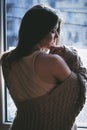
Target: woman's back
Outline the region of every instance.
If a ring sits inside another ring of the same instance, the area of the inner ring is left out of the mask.
[[[40,51],[34,51],[30,56],[26,56],[20,59],[21,60],[13,61],[11,64],[9,62],[4,64],[3,69],[4,67],[3,73],[4,71],[4,75],[9,75],[6,78],[6,80],[10,93],[13,98],[13,99],[18,100],[26,100],[35,97],[41,96],[47,93],[48,92],[58,84],[58,80],[55,76],[55,75],[54,71],[58,71],[58,69],[63,72],[65,71],[59,69],[61,68],[59,61],[58,63],[58,59],[60,61],[59,57],[57,57],[57,65],[60,65],[55,68],[55,56],[54,56],[50,54],[50,55]],[[60,73],[59,71],[59,75],[60,77]],[[62,73],[63,76],[62,77],[65,75]],[[62,62],[61,66],[63,64]],[[10,68],[9,65],[9,63],[10,64]],[[66,78],[65,76],[64,78]]]
[[[54,87],[54,83],[46,83],[44,80],[40,79],[40,78],[36,72],[35,71],[36,62],[35,61],[38,55],[42,54],[41,53],[40,51],[37,51],[35,52],[29,56],[24,57],[18,61],[18,60],[11,63],[11,64],[8,62],[3,63],[3,68],[4,76],[7,78],[5,79],[9,89],[10,93],[13,98],[14,99],[19,101],[22,100],[26,100],[33,97],[37,97],[42,95],[48,92],[49,90],[50,92],[50,89]],[[37,71],[37,68],[36,69]],[[9,76],[6,76],[7,75]]]

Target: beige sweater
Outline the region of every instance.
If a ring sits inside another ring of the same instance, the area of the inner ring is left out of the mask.
[[[3,62],[2,66],[4,77],[8,85],[8,88],[10,92],[17,107],[17,114],[15,119],[12,125],[11,130],[71,130],[72,127],[76,117],[79,113],[83,107],[85,100],[85,86],[83,78],[84,80],[85,71],[82,71],[83,69],[80,65],[80,64],[75,67],[75,69],[72,68],[72,72],[69,78],[59,85],[56,85],[54,89],[53,85],[54,86],[53,84],[47,84],[40,80],[35,74],[33,70],[34,66],[34,62],[35,56],[39,54],[40,53],[35,53],[30,57],[23,58],[22,63],[22,65],[20,62],[16,64],[15,62],[12,68],[10,68],[11,70],[11,72],[8,68],[8,64]],[[40,94],[37,90],[37,85],[38,87],[39,83],[41,83],[40,90],[42,93],[42,97]],[[31,70],[26,70],[28,63],[28,62],[32,60],[33,60],[30,65]],[[36,82],[36,79],[33,85],[32,82],[32,81],[30,81],[32,75],[36,77],[33,77],[38,80]],[[27,75],[29,72],[30,74],[30,79],[29,79]],[[11,79],[11,77],[14,72],[14,78],[12,77]],[[79,70],[78,66],[79,66],[81,71],[78,71]],[[25,99],[26,99],[26,101],[22,101]],[[29,83],[31,82],[31,86]],[[47,89],[43,89],[47,87]],[[49,86],[51,86],[50,88],[49,90]],[[24,75],[21,74],[23,73]],[[24,87],[27,86],[26,88]],[[21,100],[16,100],[19,99]],[[76,68],[77,66],[77,70]],[[17,74],[17,78],[16,76]]]
[[[11,128],[11,130],[71,130],[72,127],[75,121],[75,119],[83,107],[84,101],[84,88],[81,86],[76,74],[72,72],[69,78],[59,86],[55,86],[57,87],[49,92],[49,93],[37,98],[33,98],[29,100],[22,102],[15,102],[16,105],[18,110],[17,113],[17,115],[15,119]]]

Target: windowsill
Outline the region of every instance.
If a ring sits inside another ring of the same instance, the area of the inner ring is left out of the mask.
[[[4,122],[3,125],[7,125],[5,126],[10,127],[10,125],[13,123],[9,122]],[[87,130],[86,126],[85,128],[82,128],[78,127],[77,130]]]
[[[2,125],[5,125],[8,129],[12,123],[8,122],[6,122]],[[87,128],[77,128],[77,130],[87,130]]]
[[[77,128],[77,130],[87,130],[87,128]]]

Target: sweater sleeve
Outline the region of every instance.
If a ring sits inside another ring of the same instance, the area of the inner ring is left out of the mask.
[[[82,87],[79,81],[77,74],[72,71],[71,75],[63,82],[59,85],[58,85],[52,90],[48,93],[44,95],[37,98],[32,99],[22,102],[18,103],[17,101],[16,103],[18,110],[21,111],[23,118],[20,117],[20,120],[18,115],[18,120],[22,122],[22,119],[23,119],[23,123],[25,119],[26,121],[26,116],[28,117],[29,115],[29,121],[31,125],[29,126],[30,130],[37,130],[34,128],[38,128],[38,130],[41,130],[41,126],[44,124],[44,128],[42,130],[71,130],[72,127],[75,121],[75,119],[80,112],[83,107],[85,98],[84,89],[84,87]],[[34,125],[32,125],[32,119]],[[23,115],[24,112],[24,117]],[[14,130],[13,128],[12,130]],[[16,126],[15,127],[16,129]]]
[[[83,85],[83,86],[87,87],[87,68],[84,66],[81,58],[78,54],[77,50],[72,47],[68,48],[69,47],[64,46],[64,58],[66,62],[70,68],[71,70],[77,74],[79,79],[80,79],[80,81]]]
[[[64,58],[67,63],[71,69],[72,70],[77,73],[79,73],[84,76],[84,77],[87,81],[87,70],[84,66],[80,56],[78,54],[77,50],[72,47],[68,48],[69,47],[64,46],[65,50],[64,48]]]

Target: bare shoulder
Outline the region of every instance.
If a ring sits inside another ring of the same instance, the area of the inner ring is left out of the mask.
[[[50,54],[42,53],[42,54],[38,56],[38,60],[40,60],[42,62],[49,62],[51,59],[51,63],[55,62],[58,61],[56,62],[60,61],[64,61],[63,58],[56,54]]]
[[[37,67],[39,71],[37,72],[42,72],[44,76],[45,73],[51,76],[56,78],[57,79],[61,81],[66,79],[69,75],[71,72],[68,66],[64,60],[63,59],[63,58],[56,54],[42,54],[37,58],[38,60],[37,61],[38,67]]]
[[[46,64],[44,65],[48,64],[48,66],[54,68],[51,66],[57,66],[57,67],[61,65],[64,66],[66,65],[66,63],[63,58],[56,54],[46,54],[42,53],[41,56],[40,54],[38,58],[39,62],[39,63]]]
[[[51,65],[52,63],[51,68],[52,66],[51,71],[52,71],[54,76],[61,81],[65,80],[71,73],[71,71],[69,67],[65,61],[62,57],[56,54],[52,55],[51,59],[52,57],[52,60]]]

